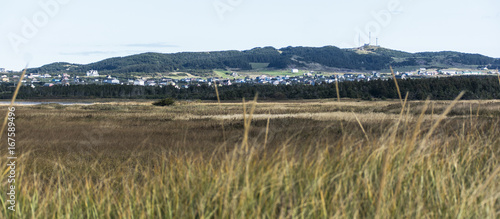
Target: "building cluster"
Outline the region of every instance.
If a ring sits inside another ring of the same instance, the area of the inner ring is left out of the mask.
[[[314,85],[335,83],[336,80],[340,82],[349,81],[358,81],[387,80],[392,79],[392,74],[382,74],[378,72],[364,73],[350,73],[330,75],[325,75],[310,71],[297,75],[298,69],[293,69],[290,71],[296,75],[292,76],[287,75],[281,76],[271,76],[265,75],[241,77],[239,73],[235,72],[228,74],[228,78],[217,77],[201,78],[187,78],[177,79],[165,77],[161,78],[126,78],[114,77],[110,75],[106,76],[101,76],[98,71],[91,70],[86,73],[87,76],[72,76],[66,73],[56,75],[31,73],[26,75],[22,82],[26,85],[34,87],[39,86],[64,86],[77,85],[98,84],[148,86],[173,86],[179,89],[205,85],[211,86],[215,84],[219,86],[228,86],[236,84],[289,85]],[[416,71],[406,72],[394,72],[397,79],[414,79],[466,75],[480,75],[497,74],[496,72],[490,71],[472,71],[446,70],[429,70],[422,68]],[[2,83],[17,83],[19,80],[19,75],[9,74],[0,75]]]
[[[428,78],[448,76],[458,76],[479,75],[486,75],[499,74],[497,73],[499,72],[486,69],[473,71],[474,70],[463,70],[449,69],[433,70],[429,70],[425,68],[422,68],[418,69],[420,70],[401,73],[397,72],[395,74],[397,78],[402,79],[413,79]]]

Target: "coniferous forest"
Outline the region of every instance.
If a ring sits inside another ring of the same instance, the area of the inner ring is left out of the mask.
[[[55,99],[59,98],[76,99],[109,98],[138,99],[156,99],[169,97],[181,100],[217,100],[214,86],[191,86],[185,89],[178,89],[172,86],[156,87],[150,87],[126,85],[77,85],[73,86],[38,87],[34,88],[25,86],[21,88],[18,99]],[[449,77],[443,78],[403,80],[398,81],[402,94],[408,93],[408,100],[423,100],[427,98],[434,100],[448,100],[453,99],[462,91],[466,91],[464,99],[500,99],[500,85],[496,76],[470,76],[468,77]],[[219,87],[220,100],[237,100],[253,98],[257,92],[260,100],[312,99],[337,98],[335,84],[307,85],[265,85],[240,84],[236,85]],[[339,83],[340,97],[366,100],[381,99],[397,99],[398,97],[394,81],[390,80],[373,80],[368,82],[364,81],[348,81]],[[13,86],[1,85],[0,90],[0,99],[10,99],[14,90]]]

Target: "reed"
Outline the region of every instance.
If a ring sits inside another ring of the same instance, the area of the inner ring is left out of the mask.
[[[23,152],[18,158],[18,203],[15,213],[5,208],[6,196],[0,194],[0,202],[4,203],[0,213],[0,218],[498,218],[500,214],[500,145],[497,110],[500,103],[482,103],[481,111],[473,123],[469,122],[470,104],[461,104],[459,95],[454,102],[410,102],[403,98],[403,109],[399,109],[399,101],[380,102],[373,106],[371,102],[336,101],[284,103],[257,103],[257,98],[250,102],[215,104],[200,103],[172,106],[167,109],[141,105],[116,107],[110,110],[103,110],[96,106],[70,106],[63,108],[51,105],[19,107],[19,117],[17,122]],[[345,113],[341,119],[328,120],[279,117],[270,119],[273,114],[286,112],[292,115],[305,111],[336,114]],[[184,119],[188,115],[219,115],[221,110],[239,115],[238,119],[225,120],[227,139],[221,139],[219,119]],[[7,176],[4,172],[0,177],[0,193],[5,195]],[[441,115],[436,121],[432,116],[429,107]],[[385,116],[373,117],[372,111],[383,111]],[[386,109],[393,105],[398,106],[393,112]],[[76,144],[86,138],[90,139],[88,143]],[[6,161],[2,158],[0,165],[6,167]]]

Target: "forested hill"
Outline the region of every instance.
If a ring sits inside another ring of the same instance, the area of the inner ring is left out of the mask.
[[[500,59],[477,54],[470,54],[455,52],[433,52],[411,53],[372,46],[367,46],[354,49],[342,49],[332,46],[323,47],[289,47],[278,49],[272,47],[256,48],[250,50],[240,51],[190,52],[168,54],[156,53],[147,53],[123,57],[112,58],[85,65],[65,63],[53,63],[37,68],[28,69],[30,73],[57,73],[61,72],[76,73],[84,73],[89,70],[97,70],[103,73],[149,73],[182,71],[201,72],[216,69],[229,69],[252,70],[252,63],[260,63],[260,68],[265,67],[278,69],[293,68],[305,68],[313,70],[329,69],[333,68],[359,70],[376,70],[385,69],[390,66],[399,67],[426,67],[443,68],[467,66],[488,67],[494,70],[500,66]]]

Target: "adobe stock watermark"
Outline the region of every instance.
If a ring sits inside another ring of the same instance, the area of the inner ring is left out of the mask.
[[[213,6],[220,20],[222,21],[225,19],[225,15],[229,12],[231,12],[235,10],[236,8],[242,4],[244,0],[216,0],[213,2]]]
[[[370,13],[373,19],[365,24],[364,28],[356,27],[355,32],[353,45],[357,45],[361,46],[365,43],[372,43],[371,35],[377,37],[382,33],[383,29],[387,27],[392,23],[394,16],[399,14],[403,9],[402,4],[400,0],[390,0],[387,4],[385,8],[377,12],[373,11]],[[413,0],[406,0],[411,1]]]
[[[78,146],[75,150],[75,159],[82,161],[88,161],[99,157],[100,149],[105,141],[105,136],[112,133],[117,128],[110,122],[102,121],[95,125],[90,129],[84,129],[82,132],[84,139],[79,142]],[[92,120],[95,119],[93,115],[90,114],[85,117]]]
[[[15,107],[9,107],[7,122],[8,126],[7,132],[8,138],[7,142],[8,146],[8,155],[7,159],[9,161],[7,165],[9,169],[8,174],[8,184],[9,186],[7,191],[7,197],[8,209],[11,211],[15,211],[17,202],[16,197],[16,176],[17,172],[16,167],[17,156],[16,137],[16,132],[15,121],[16,117],[15,113],[16,109]]]
[[[39,10],[34,13],[31,17],[22,17],[22,24],[18,32],[10,32],[7,37],[15,53],[19,54],[23,46],[27,45],[32,39],[36,37],[40,30],[48,25],[51,19],[52,19],[58,15],[62,7],[70,2],[72,0],[41,0],[38,2]]]

